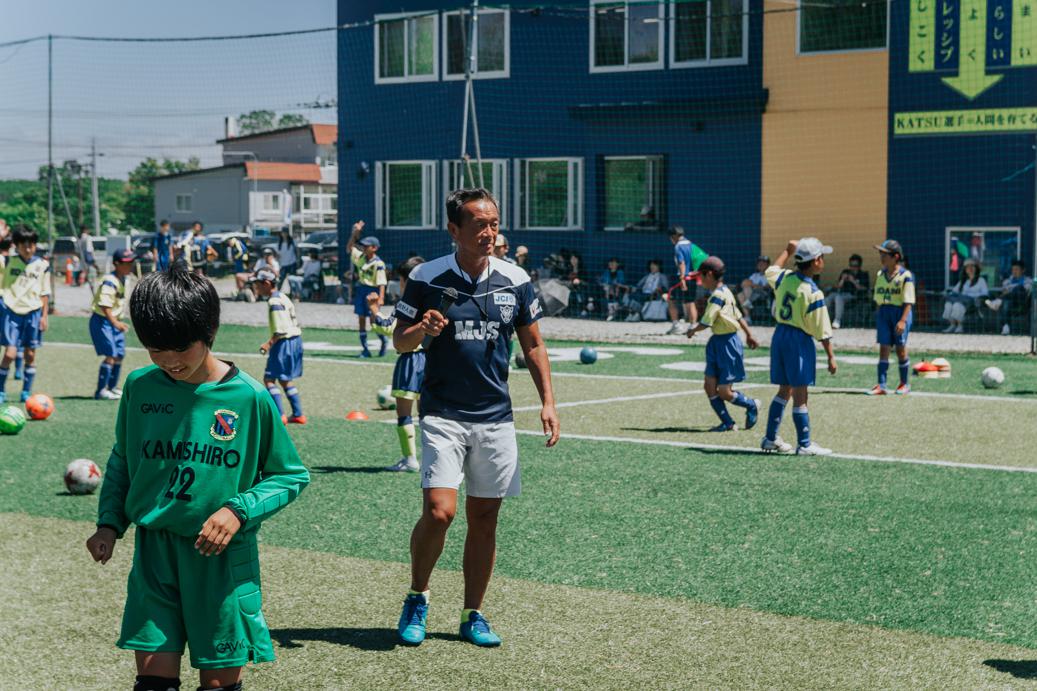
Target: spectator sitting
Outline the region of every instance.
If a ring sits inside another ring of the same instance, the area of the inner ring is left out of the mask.
[[[849,257],[849,266],[841,272],[833,290],[825,297],[826,307],[831,310],[834,306],[832,326],[836,329],[840,328],[844,315],[846,305],[860,299],[867,300],[869,296],[870,280],[868,273],[862,270],[862,259],[860,255],[854,254]]]
[[[1011,334],[1010,320],[1013,315],[1022,314],[1026,312],[1033,280],[1025,274],[1025,263],[1017,258],[1011,262],[1011,273],[1002,283],[1000,297],[993,299],[988,299],[983,302],[992,310],[999,313],[1000,317],[1002,336]]]
[[[621,263],[617,257],[610,257],[607,262],[606,269],[602,272],[599,282],[602,287],[607,306],[607,322],[615,319],[621,300],[630,290],[630,286],[626,284],[625,274]]]
[[[766,256],[759,256],[756,262],[756,271],[741,282],[741,290],[738,296],[741,308],[746,317],[747,323],[751,321],[748,316],[752,310],[753,302],[763,299],[769,301],[773,294],[765,275],[765,271],[770,265],[770,258]]]
[[[275,276],[280,274],[280,265],[275,256],[275,252],[271,246],[263,249],[261,258],[257,260],[253,267],[251,272],[244,272],[235,274],[235,280],[238,292],[235,299],[251,302],[255,302],[256,296],[250,281],[259,271],[265,269],[271,271]]]
[[[323,293],[323,264],[320,259],[318,250],[312,249],[304,260],[300,269],[295,274],[287,276],[291,289],[292,296],[298,295],[303,300],[309,300],[316,294]]]
[[[948,322],[948,326],[943,333],[964,333],[963,322],[969,305],[978,307],[979,302],[990,294],[986,281],[980,274],[980,265],[973,259],[967,259],[963,266],[964,274],[958,284],[951,288],[946,298],[942,318]]]
[[[515,255],[515,264],[524,270],[529,273],[530,269],[529,262],[529,251],[527,247],[523,245],[521,245],[516,248]]]
[[[517,264],[516,260],[508,256],[509,246],[508,240],[504,234],[499,233],[496,238],[493,251],[493,255],[497,258],[512,264]]]
[[[586,277],[582,264],[582,256],[576,252],[571,252],[568,258],[568,271],[564,279],[571,291],[570,303],[578,312],[578,316],[585,317],[595,309],[592,296],[588,293]]]
[[[644,304],[661,299],[667,290],[666,277],[661,271],[662,262],[658,259],[653,259],[648,262],[648,272],[637,283],[633,291],[629,292],[627,303],[633,311],[627,319],[629,321],[638,321],[642,318],[640,312]],[[665,319],[666,309],[664,304],[661,319]]]

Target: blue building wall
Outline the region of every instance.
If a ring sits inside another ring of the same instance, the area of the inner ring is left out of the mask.
[[[581,252],[592,275],[598,273],[606,256],[623,256],[630,279],[639,276],[648,258],[663,257],[665,270],[672,270],[672,247],[665,233],[603,232],[601,155],[664,155],[667,169],[667,223],[684,225],[690,238],[710,252],[724,256],[736,277],[748,273],[759,250],[761,114],[767,99],[762,84],[762,21],[760,0],[751,0],[747,65],[595,74],[588,71],[590,37],[586,2],[573,3],[571,9],[511,10],[510,78],[474,81],[483,158],[513,158],[548,156],[584,157],[584,222],[582,231],[506,231],[513,249],[521,243],[530,248],[533,266],[545,255],[562,247]],[[374,82],[374,28],[365,26],[339,31],[340,233],[347,234],[354,219],[363,218],[383,242],[382,256],[393,263],[415,252],[430,257],[450,251],[446,230],[394,230],[374,228],[375,208],[374,162],[383,160],[456,159],[460,153],[464,81],[443,81],[379,85]],[[375,14],[457,7],[456,3],[407,0],[404,4],[366,0],[339,0],[339,23],[345,25],[370,21]],[[362,163],[369,165],[369,174],[359,173]]]
[[[1034,133],[895,136],[894,126],[897,113],[1037,106],[1037,68],[1000,69],[988,64],[986,73],[1003,75],[1001,80],[971,101],[945,84],[941,78],[954,76],[956,71],[909,72],[908,28],[910,3],[893,2],[890,6],[891,15],[890,88],[890,143],[888,173],[888,234],[903,241],[912,268],[930,290],[943,290],[948,259],[945,253],[946,228],[958,226],[1020,226],[1022,231],[1022,258],[1033,271],[1035,186],[1033,164],[1037,139]],[[946,0],[956,8],[958,0]]]

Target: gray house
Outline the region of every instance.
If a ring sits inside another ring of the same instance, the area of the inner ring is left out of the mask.
[[[210,232],[248,230],[289,226],[300,232],[335,228],[337,223],[337,146],[338,128],[334,125],[316,125],[312,124],[256,134],[222,139],[223,165],[161,177],[155,180],[155,219],[168,219],[175,230],[187,229],[194,220],[201,220]]]

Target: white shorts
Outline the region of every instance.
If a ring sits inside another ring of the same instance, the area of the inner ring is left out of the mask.
[[[463,422],[434,416],[426,416],[421,419],[422,456],[421,461],[422,488],[459,488],[463,481],[467,481],[466,491],[469,496],[484,498],[497,498],[519,496],[521,487],[516,436],[514,422],[476,423]]]

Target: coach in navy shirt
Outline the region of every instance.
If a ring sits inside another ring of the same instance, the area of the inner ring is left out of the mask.
[[[525,271],[492,255],[499,229],[499,207],[490,192],[481,188],[451,192],[446,204],[449,231],[458,251],[420,265],[410,275],[404,294],[397,304],[394,345],[401,353],[415,350],[431,335],[420,399],[422,446],[421,472],[424,497],[423,512],[411,536],[412,582],[397,629],[402,643],[418,646],[425,638],[431,574],[443,548],[447,531],[456,511],[458,487],[466,480],[466,512],[468,527],[463,562],[465,586],[460,638],[488,648],[501,643],[480,611],[494,565],[497,518],[503,498],[520,494],[520,476],[511,402],[507,383],[509,370],[508,343],[516,332],[543,405],[540,417],[549,448],[558,442],[560,427],[554,400],[547,352],[537,324],[542,310]],[[457,292],[457,301],[442,314],[443,294],[450,287]]]

